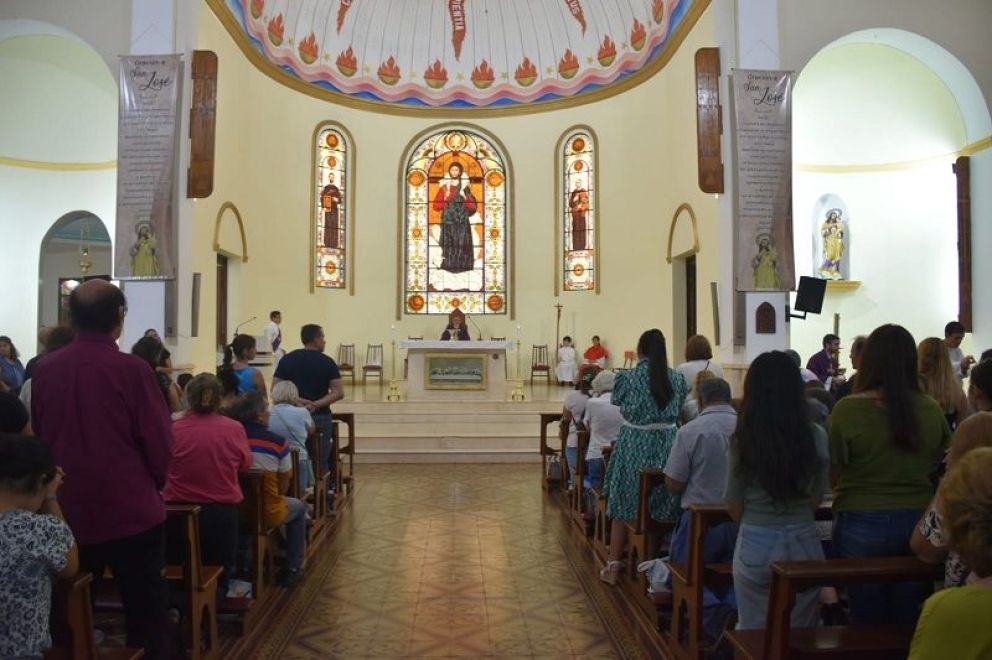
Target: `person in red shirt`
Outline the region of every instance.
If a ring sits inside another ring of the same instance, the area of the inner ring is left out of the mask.
[[[595,334],[592,338],[592,345],[583,353],[583,363],[579,368],[579,372],[578,376],[581,381],[586,371],[591,369],[594,373],[606,368],[605,367],[608,354],[605,348],[601,345],[599,336]]]
[[[80,285],[70,294],[69,308],[76,337],[72,343],[38,363],[32,384],[32,420],[36,432],[51,449],[57,464],[71,476],[59,492],[59,501],[79,545],[80,566],[99,582],[109,564],[123,602],[128,647],[144,649],[147,659],[169,658],[170,639],[167,633],[168,590],[163,574],[165,565],[164,504],[160,491],[164,486],[171,457],[172,434],[170,416],[151,366],[138,357],[120,352],[117,345],[128,306],[122,291],[105,280],[90,280]]]
[[[244,499],[237,474],[252,468],[253,458],[243,425],[218,413],[223,392],[218,377],[208,373],[200,373],[188,384],[185,393],[189,412],[173,423],[173,442],[172,459],[163,496],[170,503],[196,504],[200,506],[199,520],[202,561],[204,565],[224,567],[224,573],[218,583],[218,594],[226,595],[228,581],[234,574],[237,559],[238,537],[238,504]]]

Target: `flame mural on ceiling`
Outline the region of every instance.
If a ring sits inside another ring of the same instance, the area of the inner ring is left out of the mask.
[[[232,34],[281,72],[332,94],[343,94],[367,101],[418,108],[496,108],[540,103],[582,96],[632,77],[678,44],[673,35],[682,25],[688,30],[710,0],[529,0],[520,3],[497,0],[207,0]]]

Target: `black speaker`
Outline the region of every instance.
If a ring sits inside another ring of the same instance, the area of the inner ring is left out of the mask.
[[[818,314],[821,312],[826,288],[827,280],[805,276],[801,275],[794,307],[794,311]]]

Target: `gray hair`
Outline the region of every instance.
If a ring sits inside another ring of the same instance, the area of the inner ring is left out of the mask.
[[[725,380],[718,378],[711,378],[698,383],[698,398],[701,405],[706,405],[719,402],[727,402],[731,401],[732,397],[730,385]]]
[[[282,380],[274,385],[271,394],[271,403],[274,405],[282,403],[286,403],[295,405],[299,398],[299,392],[297,387],[292,381]]]
[[[603,370],[596,375],[591,384],[591,389],[597,393],[610,392],[613,390],[616,376],[612,371]]]

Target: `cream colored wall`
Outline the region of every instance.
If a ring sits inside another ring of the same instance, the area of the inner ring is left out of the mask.
[[[395,317],[400,259],[397,232],[400,215],[399,165],[408,142],[420,131],[444,122],[364,112],[304,96],[279,85],[252,67],[207,8],[201,10],[198,47],[216,51],[219,55],[217,165],[214,195],[196,204],[193,250],[197,271],[203,272],[200,337],[193,342],[195,362],[205,366],[213,355],[215,282],[212,234],[217,211],[225,200],[237,204],[244,220],[250,259],[242,268],[244,304],[228,311],[231,318],[260,317],[244,331],[259,334],[270,309],[281,309],[288,348],[299,347],[298,328],[304,322],[323,324],[331,348],[342,342],[360,346],[413,336],[438,336],[443,326],[442,317]],[[691,203],[698,217],[701,248],[698,258],[699,329],[712,334],[708,289],[717,272],[716,199],[697,190],[696,177],[694,51],[711,44],[712,18],[707,12],[663,71],[642,85],[613,99],[565,110],[514,117],[468,121],[504,143],[512,169],[516,318],[489,316],[475,318],[484,335],[519,336],[524,345],[554,342],[555,144],[565,130],[578,123],[590,125],[599,137],[602,294],[562,293],[562,334],[572,334],[584,348],[592,334],[600,334],[620,361],[624,349],[633,347],[640,332],[653,325],[672,333],[672,277],[665,253],[672,214],[682,201]],[[346,126],[355,139],[355,204],[352,219],[356,240],[355,295],[326,290],[309,293],[311,137],[316,124],[330,118]]]

